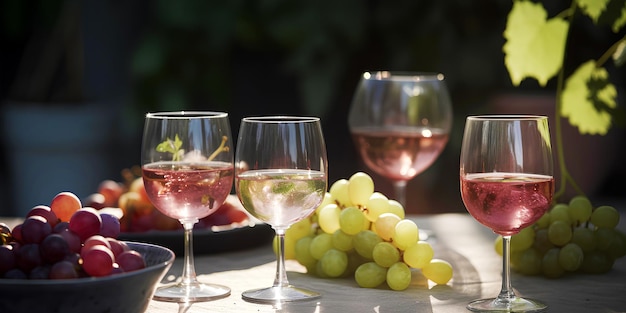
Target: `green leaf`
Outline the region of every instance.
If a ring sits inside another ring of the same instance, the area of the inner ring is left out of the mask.
[[[618,15],[620,16],[614,20],[612,27],[612,31],[616,33],[620,31],[620,29],[626,25],[626,2],[624,2],[623,6],[621,9],[621,14]]]
[[[518,86],[524,78],[535,78],[542,86],[546,85],[547,81],[556,75],[562,66],[569,23],[560,18],[547,19],[547,12],[541,4],[536,4],[529,1],[515,1],[507,19],[504,35],[506,42],[503,47],[505,55],[505,63],[513,84]]]
[[[596,24],[600,16],[606,9],[607,5],[610,0],[577,0],[576,2],[584,14],[588,15]]]
[[[561,115],[569,120],[570,124],[578,128],[580,134],[598,134],[605,135],[611,126],[611,110],[616,108],[616,102],[617,92],[615,86],[610,83],[608,72],[602,67],[595,67],[595,61],[591,60],[582,64],[567,80],[561,98]]]
[[[182,140],[180,140],[179,136],[175,135],[174,141],[169,138],[162,142],[156,147],[156,151],[161,152],[171,153],[173,161],[177,161],[181,159],[184,153],[184,149],[181,149],[182,145]]]

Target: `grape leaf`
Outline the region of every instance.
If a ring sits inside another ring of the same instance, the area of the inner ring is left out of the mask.
[[[617,92],[615,86],[610,83],[608,72],[602,67],[595,67],[595,61],[591,60],[580,65],[572,75],[567,80],[561,96],[561,115],[569,120],[570,124],[578,128],[580,134],[596,134],[605,135],[611,125],[611,117],[610,110],[616,108],[616,102]]]
[[[517,87],[525,77],[535,78],[544,87],[548,80],[556,75],[563,63],[566,39],[569,23],[558,17],[547,19],[547,12],[541,4],[528,1],[515,1],[507,19],[506,27],[504,34],[506,41],[503,47],[505,55],[505,63],[513,84]]]
[[[612,31],[616,33],[619,32],[622,27],[626,25],[626,3],[625,1],[621,9],[621,13],[618,18],[615,19],[612,26]]]
[[[577,0],[576,2],[582,11],[587,15],[597,24],[598,19],[607,6],[607,3],[611,0]]]
[[[173,161],[180,161],[184,153],[184,149],[181,149],[182,143],[182,139],[181,141],[179,137],[176,133],[174,141],[169,138],[162,142],[156,147],[156,151],[160,152],[164,152],[171,153]]]

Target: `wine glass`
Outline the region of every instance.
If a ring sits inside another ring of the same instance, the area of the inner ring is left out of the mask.
[[[391,181],[397,201],[406,207],[406,186],[409,181],[432,165],[441,153],[447,143],[452,124],[452,107],[443,74],[412,73],[380,71],[378,72],[365,72],[361,78],[352,100],[348,119],[349,129],[361,158],[369,169]]]
[[[277,236],[277,266],[274,282],[271,287],[245,291],[242,295],[243,300],[261,303],[276,303],[314,299],[320,296],[318,292],[302,289],[289,284],[285,268],[284,243],[285,231],[294,223],[310,216],[323,200],[327,186],[327,154],[319,118],[311,117],[293,117],[278,116],[274,117],[250,117],[242,119],[238,139],[235,160],[235,187],[241,203],[250,214],[273,227]]]
[[[150,200],[159,211],[168,216],[179,220],[184,229],[184,267],[180,282],[164,286],[157,289],[154,296],[155,300],[174,302],[193,302],[214,300],[230,295],[230,288],[219,285],[198,282],[195,272],[193,254],[192,231],[195,223],[214,212],[222,205],[229,194],[233,185],[234,173],[231,132],[227,113],[215,112],[182,112],[171,112],[149,113],[146,116],[142,144],[142,172],[145,189]]]
[[[476,220],[503,237],[503,256],[502,289],[497,298],[476,300],[469,303],[467,307],[470,311],[527,312],[544,311],[548,307],[539,301],[518,296],[513,289],[510,278],[510,237],[524,228],[533,224],[548,210],[554,193],[553,162],[547,116],[511,115],[492,115],[490,116],[471,116],[467,118],[463,137],[460,160],[460,186],[462,199],[467,210]]]

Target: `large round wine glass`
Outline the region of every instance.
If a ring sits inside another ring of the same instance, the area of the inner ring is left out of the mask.
[[[442,74],[381,72],[367,72],[362,75],[352,100],[348,120],[350,131],[357,149],[364,163],[369,169],[391,181],[393,185],[397,201],[406,207],[406,186],[409,181],[432,165],[445,147],[452,124],[452,108],[447,88]]]
[[[279,117],[251,117],[242,119],[238,138],[235,162],[235,185],[237,194],[245,209],[256,218],[271,225],[276,232],[278,253],[276,275],[272,287],[245,291],[242,295],[243,300],[262,303],[276,303],[314,299],[321,295],[317,292],[302,289],[289,284],[285,268],[284,243],[285,232],[290,225],[311,215],[323,199],[327,186],[327,154],[319,118],[311,117]]]
[[[229,120],[227,113],[215,112],[180,112],[147,113],[145,120],[142,147],[142,170],[145,189],[150,200],[158,210],[168,216],[179,220],[184,229],[184,266],[180,282],[158,288],[154,296],[154,300],[173,302],[191,302],[206,301],[222,298],[230,295],[230,288],[214,284],[205,284],[198,281],[195,272],[193,254],[192,231],[195,223],[214,212],[222,205],[232,189],[234,176],[232,142]]]
[[[485,312],[491,311],[504,312],[537,312],[545,310],[547,306],[539,301],[518,296],[512,287],[510,275],[510,237],[524,228],[532,225],[549,209],[554,192],[553,161],[547,117],[540,116],[514,115],[472,116],[467,118],[462,143],[460,162],[460,186],[462,199],[467,210],[476,220],[503,237],[503,263],[501,292],[496,298],[476,300],[468,304],[467,308],[472,311]]]

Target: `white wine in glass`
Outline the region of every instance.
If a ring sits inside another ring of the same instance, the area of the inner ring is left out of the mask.
[[[503,237],[503,262],[501,291],[496,298],[474,300],[467,305],[468,310],[480,312],[540,312],[547,309],[547,305],[539,301],[518,296],[512,287],[510,273],[510,237],[536,222],[550,207],[554,193],[553,162],[547,116],[514,115],[488,115],[467,117],[463,137],[460,160],[460,185],[462,200],[468,212],[479,222]]]
[[[327,154],[319,118],[311,117],[293,117],[278,116],[274,117],[250,117],[242,119],[238,138],[235,162],[235,187],[241,203],[250,214],[273,227],[277,235],[278,251],[276,275],[272,287],[245,291],[241,296],[246,301],[262,303],[276,303],[315,299],[320,297],[320,293],[293,286],[289,283],[285,268],[284,243],[285,232],[290,225],[311,215],[322,201],[327,189]]]
[[[142,144],[142,171],[145,188],[149,199],[159,211],[168,216],[179,220],[184,229],[184,267],[180,282],[157,288],[154,296],[154,300],[183,303],[214,300],[228,296],[231,292],[230,288],[220,285],[203,283],[197,280],[194,264],[193,253],[192,232],[195,223],[216,211],[224,202],[232,189],[234,176],[232,141],[228,114],[219,112],[152,112],[146,115]]]
[[[432,165],[439,156],[447,144],[453,120],[451,103],[443,74],[413,73],[379,71],[381,72],[367,72],[363,74],[354,94],[348,117],[349,128],[359,155],[369,169],[391,181],[394,188],[396,200],[406,207],[406,186],[409,181]]]

